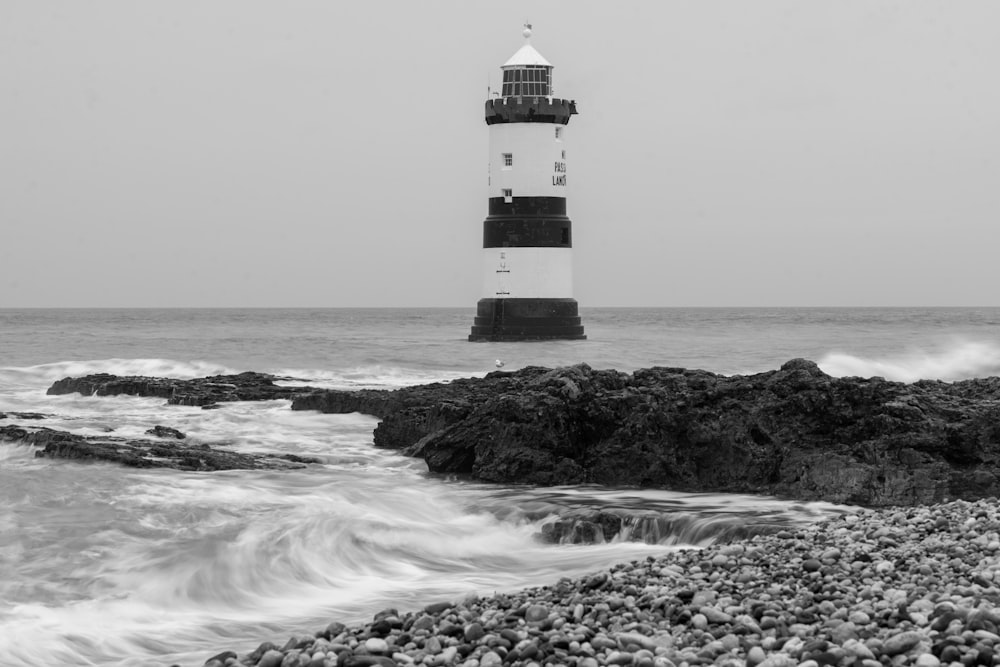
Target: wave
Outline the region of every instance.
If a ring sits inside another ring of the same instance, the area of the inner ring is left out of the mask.
[[[268,372],[280,378],[279,383],[287,386],[305,385],[335,389],[392,388],[437,382],[447,382],[458,377],[468,377],[471,373],[431,369],[416,369],[377,364],[351,367],[343,369],[263,368],[237,369],[206,361],[182,361],[170,359],[150,358],[127,359],[111,358],[109,359],[62,361],[26,367],[0,367],[0,387],[25,388],[48,386],[59,379],[102,373],[124,376],[145,376],[190,379],[216,375],[235,374],[249,370]]]
[[[75,377],[101,373],[107,373],[123,376],[153,376],[186,379],[223,374],[229,374],[241,372],[218,364],[201,361],[180,361],[168,359],[144,358],[133,359],[112,358],[100,360],[82,360],[62,361],[26,367],[0,367],[0,384],[31,384],[50,383],[66,377]]]
[[[279,383],[285,385],[308,385],[335,389],[394,388],[439,382],[447,382],[460,377],[469,377],[477,374],[472,373],[429,369],[417,369],[376,364],[340,369],[321,370],[311,369],[282,369],[275,371],[275,375],[291,379]],[[486,375],[483,371],[479,376]]]
[[[892,381],[911,382],[923,379],[932,380],[952,381],[1000,375],[1000,346],[991,342],[959,340],[953,342],[945,349],[929,351],[920,349],[911,349],[896,355],[879,358],[862,357],[838,352],[830,353],[821,358],[818,363],[822,370],[830,375],[840,377],[854,376],[867,377],[880,376]]]

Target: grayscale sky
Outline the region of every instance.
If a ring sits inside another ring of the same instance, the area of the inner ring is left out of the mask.
[[[575,296],[582,306],[1000,305],[1000,2],[901,0],[615,2],[330,1],[4,0],[0,5],[0,306],[473,306],[480,296],[482,221],[486,214],[487,134],[482,105],[505,60],[521,46],[524,20],[534,24],[533,45],[553,64],[556,95],[576,99],[580,112],[568,126],[568,208],[574,227]]]

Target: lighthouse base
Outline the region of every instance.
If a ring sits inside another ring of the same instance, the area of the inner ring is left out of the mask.
[[[514,298],[500,299],[489,298],[478,301],[477,312],[468,340],[502,342],[511,341],[568,340],[581,340],[586,338],[579,314],[577,300],[568,298]]]

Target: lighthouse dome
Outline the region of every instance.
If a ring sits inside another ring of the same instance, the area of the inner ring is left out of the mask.
[[[502,65],[502,69],[506,69],[516,67],[530,66],[553,67],[530,43],[525,43],[512,57]]]

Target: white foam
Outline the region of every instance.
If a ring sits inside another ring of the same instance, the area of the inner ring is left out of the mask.
[[[457,378],[477,375],[461,371],[434,369],[416,369],[377,364],[333,370],[299,369],[281,369],[273,373],[280,377],[297,378],[292,381],[282,381],[278,383],[286,386],[309,385],[318,387],[335,389],[394,388],[438,382],[447,382]],[[484,375],[485,371],[478,375]]]
[[[891,380],[903,382],[912,382],[923,379],[951,381],[1000,375],[1000,346],[992,342],[961,340],[954,340],[941,349],[928,350],[920,349],[909,349],[894,355],[878,358],[857,356],[845,353],[829,353],[817,362],[823,371],[833,376],[844,377],[851,376],[868,377],[879,376]]]
[[[128,359],[110,358],[110,359],[62,361],[26,367],[0,367],[0,384],[19,384],[46,385],[66,377],[79,377],[92,374],[107,373],[122,376],[144,376],[186,379],[223,374],[231,374],[242,372],[221,365],[202,361],[180,361],[168,359]]]

